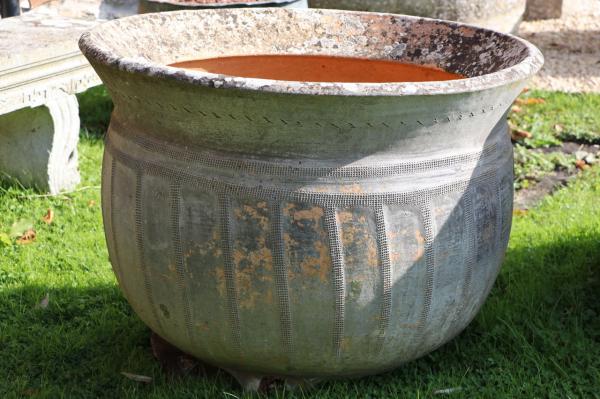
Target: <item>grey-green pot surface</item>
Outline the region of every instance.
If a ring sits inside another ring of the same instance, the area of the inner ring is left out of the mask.
[[[104,222],[110,257],[121,288],[134,310],[149,327],[180,349],[221,367],[270,375],[305,377],[359,376],[384,371],[425,354],[451,339],[467,326],[482,305],[496,278],[508,241],[512,211],[512,149],[504,116],[527,79],[541,67],[542,56],[533,45],[514,37],[455,23],[396,15],[317,10],[231,9],[142,15],[104,23],[82,37],[80,47],[107,86],[115,105],[105,149],[102,190]],[[419,83],[329,83],[249,79],[178,69],[166,64],[207,57],[246,54],[306,54],[388,59],[435,66],[468,76],[461,80]]]

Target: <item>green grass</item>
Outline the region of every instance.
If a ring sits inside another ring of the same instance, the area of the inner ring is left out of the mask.
[[[600,144],[600,94],[575,94],[534,90],[520,96],[521,103],[516,106],[519,112],[512,112],[510,116],[510,122],[515,127],[530,133],[531,137],[518,141],[515,145],[515,183],[517,189],[526,188],[538,181],[546,175],[554,171],[564,171],[570,173],[574,172],[577,159],[575,155],[567,155],[561,152],[559,147],[567,141],[585,144]],[[556,151],[542,152],[530,151],[530,149],[538,149],[556,147]],[[528,101],[535,102],[528,105]]]
[[[564,141],[571,141],[595,144],[600,144],[600,94],[578,94],[533,90],[522,95],[521,99],[525,102],[529,99],[542,99],[543,103],[529,105],[525,104],[519,105],[524,112],[512,113],[511,119],[515,125],[531,133],[532,137],[521,142],[528,147],[535,148],[559,145]]]
[[[149,332],[131,310],[119,292],[108,261],[100,216],[99,183],[102,140],[93,134],[83,134],[80,149],[83,190],[54,198],[5,184],[0,191],[0,232],[8,232],[16,220],[33,220],[37,234],[36,242],[26,245],[0,243],[0,398],[34,397],[39,398],[228,398],[244,396],[227,375],[171,380],[163,375],[153,358],[149,346]],[[526,214],[516,216],[509,250],[502,270],[489,299],[473,323],[456,339],[429,355],[389,373],[359,380],[327,383],[308,393],[275,392],[268,397],[364,398],[433,397],[436,390],[461,387],[449,397],[600,398],[600,166],[585,172],[572,183]],[[145,385],[131,381],[120,375],[121,370],[151,376],[155,382]],[[56,213],[53,223],[47,226],[41,219],[49,207]],[[106,110],[92,108],[98,115],[88,116],[101,122]],[[47,292],[50,299],[46,309],[38,305]]]

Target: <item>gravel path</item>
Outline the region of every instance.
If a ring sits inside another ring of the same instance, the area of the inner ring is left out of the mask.
[[[539,88],[571,92],[595,92],[600,93],[600,0],[564,0],[563,16],[559,19],[523,22],[520,26],[518,35],[537,45],[542,51],[545,57],[546,63],[540,74],[533,79],[529,86]]]

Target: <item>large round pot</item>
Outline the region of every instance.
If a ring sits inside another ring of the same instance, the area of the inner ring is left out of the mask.
[[[139,14],[146,13],[170,11],[183,10],[207,9],[230,8],[266,7],[299,8],[308,8],[307,0],[216,0],[139,0]]]
[[[139,317],[158,334],[186,352],[222,367],[271,375],[310,377],[355,376],[381,372],[423,355],[446,342],[466,327],[483,303],[497,275],[509,238],[513,192],[512,147],[507,133],[506,112],[528,78],[540,68],[543,58],[534,46],[518,38],[460,24],[395,15],[318,10],[238,9],[141,15],[102,24],[82,36],[80,47],[110,91],[115,107],[107,137],[103,168],[102,207],[110,258],[124,294]],[[305,54],[364,57],[430,65],[466,75],[467,79],[418,83],[326,83],[231,77],[170,67],[170,63],[218,56],[255,54]]]
[[[465,22],[504,32],[511,32],[516,31],[524,15],[527,0],[309,0],[310,7],[319,8],[340,9],[351,10],[399,13],[403,14]]]

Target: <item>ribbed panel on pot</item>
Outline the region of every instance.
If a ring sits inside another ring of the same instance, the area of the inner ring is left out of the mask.
[[[106,198],[113,198],[105,213],[112,261],[124,292],[146,324],[181,348],[209,362],[240,368],[240,359],[244,359],[243,369],[268,373],[315,375],[355,375],[388,368],[426,353],[459,332],[476,313],[496,277],[508,237],[512,206],[512,159],[504,121],[496,127],[484,149],[456,156],[367,166],[360,168],[282,168],[279,163],[264,163],[256,174],[256,160],[233,158],[146,138],[142,133],[113,121],[107,142],[103,192]],[[370,192],[364,189],[375,176],[379,186],[392,187],[391,191]],[[461,170],[442,184],[434,178],[450,170]],[[288,184],[264,184],[268,178],[287,180]],[[319,180],[298,190],[297,183],[315,180],[315,173]],[[411,190],[415,178],[424,184]],[[230,177],[235,174],[247,176],[243,179]]]

